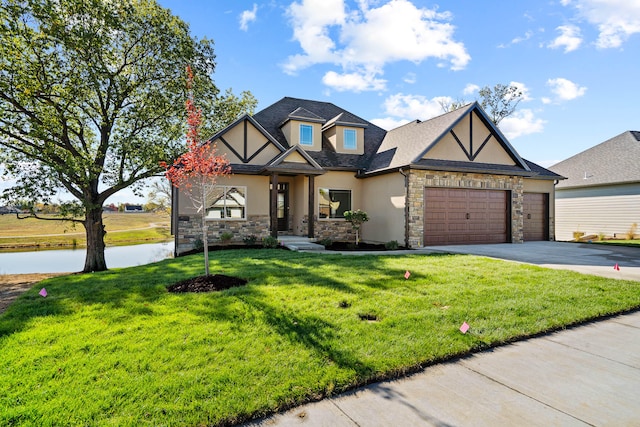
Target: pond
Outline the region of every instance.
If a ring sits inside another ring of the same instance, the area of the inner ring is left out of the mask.
[[[84,265],[86,251],[84,248],[72,250],[44,250],[28,252],[10,252],[0,253],[0,274],[54,273],[65,272],[76,272],[81,271]],[[106,263],[108,268],[120,268],[147,264],[171,257],[174,250],[174,242],[144,244],[140,245],[109,247],[105,250]]]

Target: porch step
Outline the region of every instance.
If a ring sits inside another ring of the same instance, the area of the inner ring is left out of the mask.
[[[278,240],[280,241],[282,245],[289,249],[293,251],[323,251],[326,249],[323,245],[312,243],[310,239],[306,237],[292,236],[279,236]]]
[[[298,242],[296,243],[284,243],[284,246],[291,250],[296,251],[324,251],[325,247],[319,244],[307,242]]]

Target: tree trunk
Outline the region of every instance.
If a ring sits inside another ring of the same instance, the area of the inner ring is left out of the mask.
[[[84,224],[86,233],[87,247],[86,257],[83,272],[106,271],[107,267],[105,259],[105,250],[104,237],[105,233],[102,216],[102,206],[98,206],[87,210]]]
[[[208,229],[206,221],[206,217],[203,213],[202,218],[202,223],[203,243],[204,255],[205,271],[205,275],[210,275],[209,266],[208,242]]]

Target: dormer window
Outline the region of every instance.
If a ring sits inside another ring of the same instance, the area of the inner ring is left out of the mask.
[[[343,138],[343,142],[345,150],[346,149],[355,150],[357,147],[356,130],[352,129],[344,129]]]
[[[310,125],[305,124],[301,124],[299,125],[300,133],[300,145],[307,146],[313,146],[313,127]]]

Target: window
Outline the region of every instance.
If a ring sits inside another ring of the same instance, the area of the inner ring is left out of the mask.
[[[313,144],[313,129],[312,125],[300,124],[300,145],[312,146]]]
[[[351,210],[351,190],[339,190],[325,189],[321,188],[319,191],[319,218],[344,218],[344,212],[350,210]]]
[[[207,215],[207,219],[238,220],[246,219],[246,187],[238,186],[216,186],[208,199],[213,201],[208,209]]]
[[[343,142],[345,150],[346,149],[354,149],[354,151],[357,147],[356,132],[356,130],[352,129],[344,129],[344,133],[343,134],[344,138],[344,142]]]

